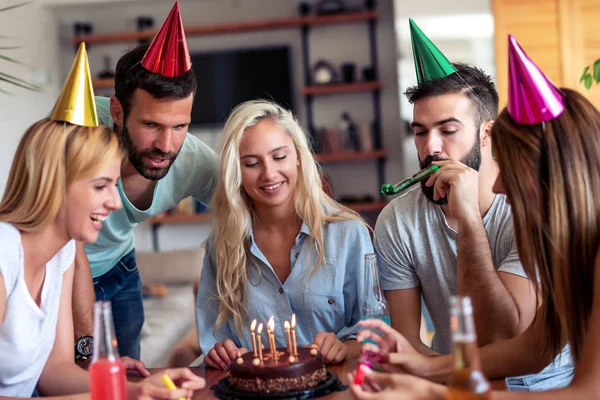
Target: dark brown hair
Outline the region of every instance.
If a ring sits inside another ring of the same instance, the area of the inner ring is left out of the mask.
[[[492,128],[493,153],[500,166],[500,175],[512,207],[516,241],[520,258],[529,277],[536,283],[541,302],[536,318],[541,318],[547,331],[540,339],[544,356],[556,356],[566,343],[570,343],[574,360],[580,358],[592,308],[594,288],[594,266],[600,242],[600,114],[588,100],[573,90],[561,89],[566,97],[565,111],[557,118],[542,124],[525,126],[515,123],[504,108]]]

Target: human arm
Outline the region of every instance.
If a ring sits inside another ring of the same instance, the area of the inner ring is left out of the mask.
[[[473,303],[473,315],[477,329],[478,346],[484,346],[499,340],[511,338],[525,331],[532,322],[536,312],[536,298],[534,285],[528,278],[509,272],[503,272],[503,266],[516,265],[520,266],[517,248],[512,239],[513,247],[497,272],[494,266],[489,243],[481,218],[469,221],[459,220],[458,231],[457,292],[470,297]]]
[[[89,391],[89,376],[87,372],[77,366],[74,362],[73,329],[72,306],[71,302],[74,273],[75,268],[72,264],[63,275],[63,281],[57,323],[55,340],[52,350],[40,376],[38,384],[38,390],[42,395],[47,396],[67,395],[81,393]]]
[[[85,244],[77,241],[74,268],[72,307],[74,330],[74,343],[83,336],[93,336],[93,312],[95,300],[95,295],[91,271],[88,259],[84,249]],[[90,359],[86,360],[78,360],[77,364],[85,368],[89,365]]]
[[[76,242],[76,249],[74,265],[74,273],[72,289],[72,314],[74,330],[74,345],[81,336],[93,336],[93,313],[95,301],[95,295],[93,281],[89,262],[84,247],[86,243],[80,242]],[[127,369],[137,371],[143,376],[148,376],[150,375],[141,361],[135,360],[128,357],[122,357],[121,360]],[[87,359],[76,360],[77,365],[87,370],[91,361],[91,357]]]
[[[343,251],[338,252],[338,268],[345,268],[343,289],[344,305],[342,312],[344,313],[344,326],[335,333],[335,337],[340,341],[340,346],[336,346],[326,339],[325,332],[319,332],[312,341],[319,346],[319,350],[323,355],[326,363],[335,363],[343,361],[346,357],[357,358],[361,352],[361,344],[356,341],[356,335],[359,329],[358,324],[361,320],[365,289],[365,254],[374,253],[372,242],[367,227],[360,222],[353,220],[349,220],[339,223],[339,233],[344,242]],[[342,349],[340,353],[335,353],[338,348]]]
[[[201,203],[206,206],[210,203],[215,190],[218,179],[219,164],[218,155],[208,145],[188,133],[189,137],[185,140],[190,140],[190,144],[193,148],[194,165],[190,170],[185,172],[189,174],[190,183],[189,194]]]
[[[591,399],[600,397],[600,388],[597,383],[600,379],[600,251],[598,251],[596,257],[595,266],[593,299],[591,313],[588,322],[588,328],[584,337],[580,357],[576,365],[574,377],[570,385],[563,389],[552,391],[531,393],[529,398],[533,400],[576,399]],[[494,393],[494,399],[504,400],[505,399],[518,399],[518,396],[508,396],[503,393]]]
[[[478,331],[478,344],[482,346],[498,340],[510,338],[525,331],[532,321],[536,311],[535,291],[531,282],[524,277],[509,273],[497,272],[492,257],[489,240],[482,219],[482,213],[489,210],[480,210],[479,195],[479,173],[473,169],[458,161],[442,161],[434,163],[441,168],[429,178],[425,185],[434,187],[434,201],[444,197],[448,200],[447,216],[453,223],[458,234],[457,243],[457,294],[471,297],[474,307],[474,318]],[[498,223],[502,231],[497,233],[500,237],[496,247],[509,241],[514,245],[507,257],[517,259],[509,262],[518,263],[518,256],[512,235],[512,225],[505,227]]]
[[[492,399],[497,400],[533,400],[590,399],[600,397],[600,389],[597,383],[600,378],[600,252],[598,252],[595,263],[594,290],[593,303],[587,331],[584,339],[580,358],[577,364],[574,379],[568,387],[556,390],[537,392],[508,392],[500,391],[492,393]],[[529,329],[523,334],[509,340],[497,342],[485,347],[480,350],[485,375],[489,378],[493,378],[497,375],[502,376],[513,376],[536,372],[532,369],[540,370],[551,361],[551,357],[540,357],[539,335],[544,334],[542,322],[537,318]],[[423,381],[418,381],[419,391],[415,392],[411,387],[397,385],[393,393],[399,398],[422,392]],[[438,399],[445,399],[444,393],[429,398]],[[363,400],[370,397],[355,397]],[[520,366],[523,362],[527,366]]]
[[[420,335],[421,313],[421,291],[419,286],[415,288],[385,291],[384,294],[390,307],[390,315],[393,328],[403,336],[411,345],[415,350],[424,355],[429,356],[434,356],[439,354],[423,343]]]
[[[421,291],[420,280],[411,259],[411,246],[406,244],[400,230],[404,230],[404,216],[399,212],[394,211],[393,204],[388,204],[378,218],[374,233],[374,245],[378,258],[381,283],[390,311],[391,325],[406,338],[416,350],[425,355],[436,355],[437,353],[422,342],[420,335],[421,313]]]
[[[417,352],[401,334],[381,321],[377,320],[360,321],[362,326],[370,329],[361,331],[358,336],[359,341],[369,339],[378,344],[378,351],[387,357],[388,370],[394,372],[401,372],[413,374],[437,382],[445,382],[453,369],[453,355],[442,355],[434,357],[427,357]],[[508,340],[499,341],[480,349],[480,354],[484,375],[491,379],[531,374],[539,372],[552,361],[551,357],[541,357],[542,351],[539,338],[543,333],[542,323],[536,322],[524,333]],[[381,332],[384,336],[376,332]]]
[[[365,366],[361,366],[366,382],[360,385],[354,383],[354,373],[348,375],[348,379],[350,390],[354,398],[360,400],[410,400],[421,399],[434,400],[432,399],[445,400],[447,397],[447,388],[441,385],[432,383],[417,377],[405,374],[376,372]]]
[[[87,399],[90,395],[82,393],[89,392],[89,376],[88,372],[78,367],[74,362],[74,348],[72,343],[73,333],[73,323],[71,311],[72,286],[75,266],[71,266],[63,275],[63,281],[54,346],[40,376],[38,387],[40,394],[47,396],[61,396],[60,399]],[[170,398],[174,395],[181,396],[189,396],[190,391],[204,387],[204,380],[194,375],[188,370],[173,370],[169,372],[181,383],[188,382],[184,385],[184,389],[173,391],[165,389],[156,375],[136,383],[128,383],[128,390],[129,398],[136,399],[146,395],[150,398],[165,399]],[[63,396],[79,394],[76,396]]]

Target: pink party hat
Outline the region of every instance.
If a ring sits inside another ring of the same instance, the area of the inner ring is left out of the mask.
[[[525,53],[514,37],[509,34],[509,78],[508,111],[512,118],[519,124],[528,125],[538,124],[558,117],[564,110],[564,96],[554,84],[543,73]]]

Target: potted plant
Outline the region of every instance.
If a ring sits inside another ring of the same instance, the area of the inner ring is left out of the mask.
[[[580,78],[580,83],[584,85],[586,89],[590,89],[594,81],[598,84],[600,81],[600,59],[597,59],[592,65],[586,66]]]
[[[0,83],[9,84],[29,90],[38,91],[39,87],[28,82],[22,79],[4,72],[3,73],[0,67]],[[27,65],[5,54],[4,52],[19,48],[19,46],[6,45],[0,44],[0,61],[7,62],[27,66]],[[26,5],[28,3],[20,3],[22,4],[17,4],[0,8],[0,13],[7,11]],[[0,35],[0,40],[4,41],[11,38],[8,36]],[[9,94],[11,93],[0,87],[0,93]]]

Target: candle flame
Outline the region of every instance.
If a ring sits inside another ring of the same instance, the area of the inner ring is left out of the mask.
[[[272,315],[268,321],[267,325],[268,331],[269,329],[272,333],[274,330],[274,318]]]
[[[293,330],[296,326],[296,319],[295,314],[292,315],[291,323],[291,327]]]
[[[257,321],[258,320],[254,319],[251,324],[251,328],[250,326],[251,331],[254,331],[256,327]]]
[[[258,325],[257,332],[260,335],[263,329],[263,323],[261,323]]]
[[[286,320],[284,323],[284,325],[285,329],[289,330],[290,328],[290,323]]]

